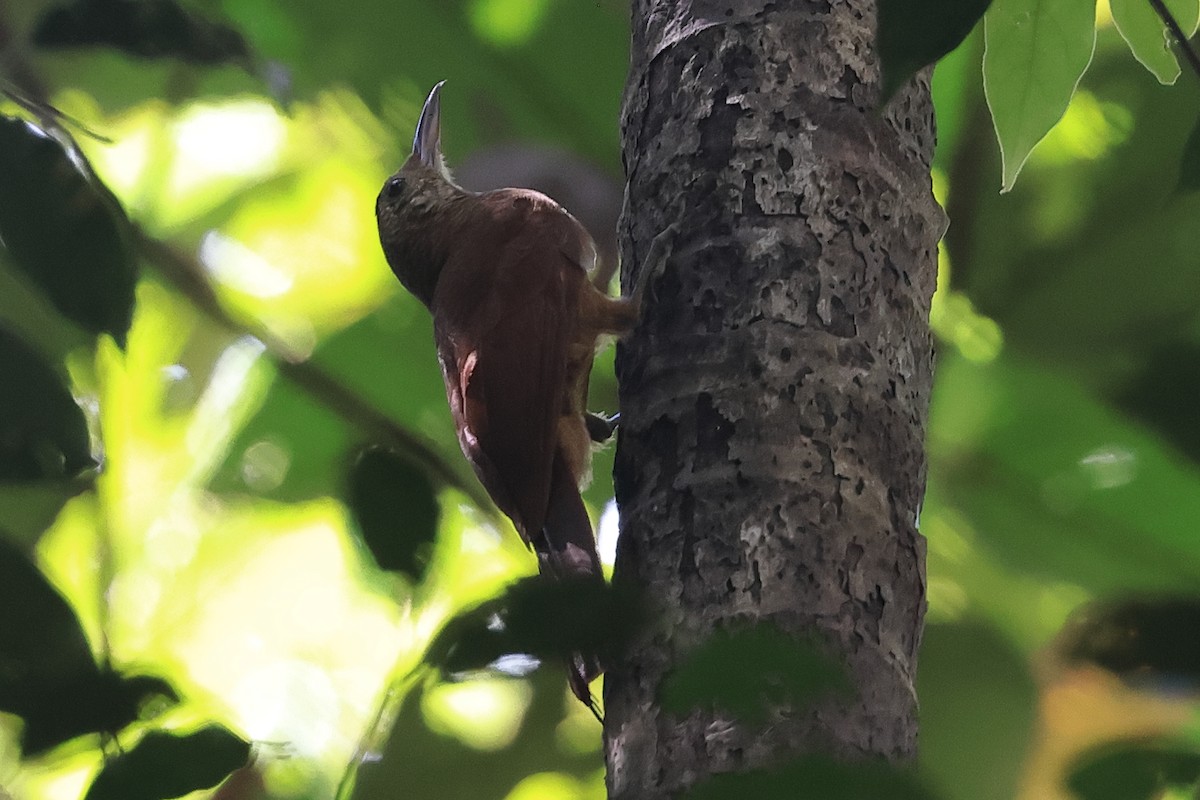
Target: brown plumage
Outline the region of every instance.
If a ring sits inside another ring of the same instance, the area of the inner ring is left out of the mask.
[[[624,333],[633,326],[637,311],[632,300],[609,297],[589,283],[589,272],[595,265],[598,252],[589,234],[567,211],[545,195],[524,189],[502,189],[476,195],[452,182],[440,153],[440,82],[429,95],[416,130],[412,155],[385,183],[375,206],[382,246],[391,268],[403,285],[430,309],[448,399],[462,449],[487,492],[537,554],[542,575],[557,579],[603,580],[591,526],[579,489],[589,479],[591,446],[586,409],[588,381],[599,336]],[[594,656],[576,653],[569,658],[570,687],[583,702],[593,704],[587,684],[602,671]]]

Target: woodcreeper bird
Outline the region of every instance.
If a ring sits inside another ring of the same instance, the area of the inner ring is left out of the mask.
[[[589,281],[589,273],[597,264],[597,247],[581,224],[553,200],[537,191],[509,188],[477,194],[455,185],[440,150],[440,94],[443,81],[432,88],[417,125],[410,157],[384,184],[375,207],[382,248],[394,274],[432,313],[436,346],[460,446],[486,491],[537,555],[541,574],[551,579],[603,580],[592,529],[579,489],[589,480],[592,443],[611,435],[612,426],[586,411],[589,378],[599,336],[626,333],[636,321],[638,300],[608,296]],[[593,653],[568,655],[569,684],[576,697],[594,709],[588,683],[603,670]]]

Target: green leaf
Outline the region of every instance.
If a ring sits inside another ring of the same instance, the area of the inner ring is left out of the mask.
[[[0,114],[0,238],[15,264],[43,291],[59,311],[92,333],[108,332],[123,346],[132,317],[137,270],[127,237],[127,218],[106,188],[92,184],[58,142],[29,122]]]
[[[1179,64],[1171,49],[1174,40],[1162,19],[1147,0],[1110,0],[1110,7],[1114,24],[1129,46],[1135,58],[1147,68],[1163,84],[1174,84],[1181,71]],[[1200,21],[1200,0],[1164,0],[1164,4],[1181,27],[1189,36],[1195,32]]]
[[[471,0],[466,10],[474,33],[481,39],[501,47],[511,46],[526,43],[544,22],[551,4],[550,0]]]
[[[23,552],[14,546],[4,532],[0,531],[0,616],[0,710],[23,718],[22,747],[26,756],[37,755],[78,736],[96,732],[115,733],[138,717],[141,705],[152,698],[177,699],[169,684],[153,676],[126,676],[98,666],[74,610]]]
[[[75,0],[70,3],[49,9],[41,19],[33,35],[34,44],[49,48],[73,48],[108,45],[140,58],[172,58],[200,64],[238,63],[249,66],[250,54],[245,40],[234,28],[199,17],[172,0]]]
[[[157,731],[147,734],[134,749],[108,761],[85,795],[85,800],[165,800],[215,786],[232,772],[246,764],[250,754],[250,744],[221,726],[209,726],[186,735],[176,735]]]
[[[1025,761],[1024,757],[1037,715],[1037,689],[1024,658],[1003,636],[990,626],[971,621],[929,625],[923,634],[917,679],[917,694],[920,699],[920,765],[922,774],[948,798],[955,800],[1009,800],[1017,796]]]
[[[73,498],[91,487],[91,483],[85,475],[83,479],[72,481],[32,481],[16,483],[0,483],[0,518],[14,541],[30,545],[38,541],[47,528],[52,524],[65,504]]]
[[[459,449],[435,352],[429,315],[414,298],[397,294],[375,312],[319,343],[311,362],[364,403],[371,415],[380,414],[438,444],[446,464],[458,469],[464,485],[479,486]],[[276,377],[258,408],[230,448],[229,457],[212,480],[212,490],[223,493],[252,491],[257,495],[287,502],[340,493],[345,488],[346,454],[361,442],[363,432],[283,375]],[[246,480],[247,457],[256,444],[266,441],[284,450],[290,465],[281,484],[262,486]]]
[[[774,708],[799,709],[829,692],[848,693],[849,685],[845,672],[812,641],[788,634],[769,623],[760,623],[744,630],[719,630],[691,652],[663,681],[661,699],[664,709],[682,716],[697,708],[716,708],[750,724],[765,722]]]
[[[995,0],[985,16],[984,88],[1001,150],[1003,179],[1002,192],[1011,189],[1030,152],[1063,115],[1081,77],[1090,63],[1095,45],[1095,0]]]
[[[687,800],[727,800],[731,798],[752,798],[756,800],[872,800],[886,798],[890,800],[932,800],[937,796],[924,787],[906,770],[901,767],[879,761],[841,762],[822,756],[809,756],[778,769],[716,775],[704,781],[681,796]]]
[[[1150,688],[1165,686],[1173,690],[1185,685],[1194,690],[1200,683],[1200,596],[1160,596],[1107,601],[1093,605],[1077,615],[1069,624],[1062,648],[1066,658],[1095,664],[1113,672],[1135,685]]]
[[[513,583],[501,597],[482,604],[450,620],[436,636],[428,651],[426,661],[450,676],[483,669],[505,655],[526,654],[545,659],[560,658],[575,652],[597,654],[603,664],[606,653],[617,652],[642,619],[639,604],[627,593],[600,581],[569,580],[553,581],[540,577],[532,577]]]
[[[1169,341],[1144,353],[1138,370],[1127,378],[1124,389],[1113,393],[1116,405],[1133,418],[1154,429],[1195,463],[1200,465],[1200,409],[1194,399],[1200,395],[1200,345],[1191,342]]]
[[[1150,800],[1161,797],[1164,790],[1174,787],[1194,788],[1200,777],[1200,754],[1187,747],[1153,746],[1128,744],[1115,747],[1108,746],[1086,754],[1077,761],[1067,780],[1067,787],[1081,800]]]
[[[55,370],[35,351],[12,333],[0,328],[0,481],[24,481],[68,478],[95,464],[91,456],[90,440],[85,416]]]
[[[956,48],[971,31],[993,0],[880,0],[877,42],[882,72],[882,105],[921,68],[938,60]]]
[[[452,166],[489,139],[538,139],[569,147],[616,171],[619,147],[611,122],[618,118],[621,90],[628,61],[629,12],[614,2],[551,2],[540,15],[541,3],[484,2],[479,5],[507,10],[521,4],[531,19],[515,20],[516,27],[503,32],[490,23],[481,25],[472,3],[441,0],[363,0],[350,15],[341,5],[315,0],[222,0],[221,7],[264,56],[285,63],[292,69],[297,98],[309,98],[327,89],[331,76],[357,93],[371,109],[385,109],[385,119],[398,132],[396,158],[402,158],[428,87],[440,79],[471,90],[447,93],[443,106],[443,143]],[[496,116],[484,124],[472,111],[475,95],[488,97]],[[495,41],[503,36],[506,46],[497,48]]]
[[[228,457],[211,481],[210,490],[221,493],[247,492],[277,501],[290,502],[335,494],[345,474],[345,456],[354,443],[355,433],[350,423],[284,378],[276,376],[260,406],[240,432],[228,450]],[[258,479],[254,466],[255,454],[265,446],[283,455],[287,468],[267,482]]]
[[[1179,188],[1184,191],[1193,191],[1200,190],[1200,119],[1198,119],[1189,136],[1182,155],[1180,167]]]
[[[381,569],[402,572],[419,582],[425,571],[438,529],[440,510],[435,488],[426,472],[404,456],[380,448],[369,448],[359,455],[350,471],[347,501],[353,513],[361,537]]]
[[[6,610],[0,619],[0,708],[21,714],[22,695],[43,683],[52,684],[61,676],[98,673],[86,636],[71,606],[24,553],[13,544],[9,535],[6,531],[0,537],[0,602]]]
[[[935,167],[947,173],[959,151],[971,145],[962,138],[969,134],[972,100],[979,92],[979,63],[982,53],[983,33],[982,26],[977,26],[963,44],[938,61],[931,79],[931,90],[937,115],[937,146],[935,152]]]
[[[1187,591],[1200,584],[1200,541],[1195,532],[1195,520],[1200,518],[1200,471],[1163,448],[1161,440],[1097,400],[1068,375],[1005,356],[983,367],[950,355],[941,359],[932,405],[929,444],[931,475],[928,508],[950,506],[965,514],[979,537],[978,546],[1010,568],[1037,579],[1072,584],[1093,593]]]
[[[384,739],[371,748],[371,754],[355,766],[352,800],[395,800],[399,798],[435,798],[439,800],[477,800],[515,796],[514,787],[535,772],[553,772],[593,786],[604,766],[600,747],[600,731],[589,715],[582,734],[563,735],[580,727],[577,715],[583,709],[572,699],[566,702],[562,676],[546,669],[517,682],[521,691],[533,691],[524,714],[510,722],[517,728],[510,744],[495,750],[475,749],[454,736],[432,730],[428,718],[422,714],[423,689],[404,697]]]

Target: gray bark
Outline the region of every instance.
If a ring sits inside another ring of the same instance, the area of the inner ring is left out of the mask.
[[[622,414],[615,478],[622,526],[614,581],[644,591],[659,618],[607,671],[605,743],[610,798],[665,798],[711,774],[752,769],[809,753],[902,760],[914,755],[917,728],[914,677],[925,603],[924,542],[916,527],[925,481],[923,439],[933,372],[928,310],[936,279],[936,243],[945,219],[933,199],[929,173],[935,135],[927,75],[919,77],[879,114],[874,1],[634,0],[631,69],[622,120],[628,198],[620,232],[626,286],[631,286],[656,236],[676,222],[671,246],[645,304],[643,321],[617,352]],[[856,694],[807,708],[776,708],[767,726],[751,727],[708,710],[677,718],[659,708],[662,679],[689,649],[722,626],[764,619],[797,636],[818,631],[847,669]]]

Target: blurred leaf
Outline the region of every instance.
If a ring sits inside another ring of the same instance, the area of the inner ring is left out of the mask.
[[[223,0],[221,7],[253,44],[256,51],[291,67],[298,98],[312,97],[335,83],[348,85],[373,109],[383,109],[386,121],[399,131],[395,156],[402,158],[426,92],[434,82],[444,79],[458,89],[443,96],[443,141],[452,165],[483,143],[526,138],[555,141],[617,171],[618,140],[612,122],[617,118],[628,57],[628,12],[610,3],[551,2],[537,21],[510,16],[515,6],[523,6],[527,16],[538,10],[529,4],[481,3],[499,7],[511,25],[507,32],[477,21],[475,0],[410,0],[404,3],[364,0],[351,15],[342,6],[314,0]],[[496,37],[506,37],[504,47],[496,47]]]
[[[1127,43],[1136,59],[1141,63],[1163,84],[1174,84],[1181,71],[1178,62],[1171,49],[1172,40],[1164,23],[1150,3],[1145,0],[1110,0],[1110,8],[1114,24]],[[1194,33],[1200,20],[1200,0],[1164,0],[1164,4],[1183,30],[1189,35]]]
[[[426,660],[445,674],[452,675],[483,669],[504,655],[527,654],[540,658],[560,659],[573,652],[598,654],[602,663],[606,654],[617,652],[641,620],[638,603],[627,593],[599,581],[552,581],[540,576],[523,579],[510,586],[502,596],[461,614],[448,622],[431,643]]]
[[[385,740],[376,750],[379,755],[356,765],[352,800],[393,800],[398,797],[435,798],[442,800],[499,800],[508,796],[515,785],[533,772],[555,770],[580,778],[591,778],[603,768],[598,724],[585,709],[572,698],[568,699],[560,673],[545,670],[527,678],[533,689],[531,702],[522,719],[513,721],[520,728],[509,746],[494,751],[476,750],[456,738],[431,731],[421,712],[422,696],[419,692],[405,697]],[[563,729],[581,724],[595,745],[587,749],[573,748]]]
[[[960,149],[978,146],[973,142],[962,142],[962,136],[975,114],[977,100],[981,102],[981,90],[978,73],[983,41],[982,26],[976,26],[962,45],[937,61],[931,81],[931,89],[937,116],[937,145],[934,156],[935,168],[945,175]]]
[[[1068,788],[1081,800],[1153,800],[1160,797],[1165,789],[1175,787],[1195,787],[1200,780],[1200,754],[1190,749],[1152,746],[1132,743],[1114,747],[1108,746],[1086,754],[1077,761],[1067,780]]]
[[[984,88],[1001,150],[1003,178],[1002,192],[1011,189],[1030,152],[1063,115],[1080,79],[1091,60],[1095,44],[1095,0],[994,0],[985,16]]]
[[[462,466],[464,474],[475,480],[461,453],[446,399],[445,388],[433,342],[432,323],[429,313],[410,294],[397,292],[371,314],[320,343],[314,357],[344,384],[401,424],[445,445],[443,451],[448,460]]]
[[[24,481],[68,478],[95,464],[92,458],[87,423],[83,413],[58,375],[41,356],[12,333],[0,327],[0,481]]]
[[[459,468],[464,481],[475,481],[457,443],[433,344],[430,317],[413,299],[395,296],[380,309],[321,342],[311,360],[350,392],[409,430],[416,431],[441,444],[446,463]],[[282,484],[270,489],[253,488],[257,494],[273,499],[291,501],[341,493],[345,486],[346,454],[361,442],[362,434],[350,422],[283,377],[275,379],[262,404],[231,446],[229,457],[211,484],[217,492],[244,492],[248,488],[244,477],[245,455],[257,442],[273,441],[288,454],[291,465]]]
[[[60,312],[93,333],[109,332],[122,346],[131,322],[137,269],[127,236],[127,221],[113,196],[104,187],[91,184],[59,143],[29,122],[0,114],[0,238],[16,265],[46,294]]]
[[[252,763],[233,771],[210,796],[209,800],[263,800],[270,797],[263,772],[268,764]]]
[[[1195,520],[1200,518],[1200,471],[1164,451],[1159,440],[1100,402],[1069,376],[1008,357],[981,366],[950,355],[940,360],[930,433],[931,481],[946,501],[968,516],[979,537],[977,544],[1023,574],[1077,585],[1093,592],[1189,590],[1200,582],[1200,539],[1195,534]]]
[[[750,724],[766,722],[775,708],[801,709],[828,692],[848,693],[851,687],[843,669],[810,640],[803,640],[778,629],[768,621],[742,630],[718,630],[685,657],[664,680],[661,699],[664,709],[683,716],[695,709],[716,708]]]
[[[1125,389],[1115,392],[1117,405],[1128,414],[1153,428],[1196,463],[1200,465],[1200,406],[1195,401],[1200,395],[1200,345],[1189,342],[1171,341],[1144,355],[1137,372],[1127,380]]]
[[[809,756],[778,769],[715,775],[680,796],[686,800],[727,800],[732,797],[758,800],[905,800],[933,800],[936,796],[923,786],[904,768],[875,760],[852,763],[840,762],[821,756]]]
[[[221,726],[208,726],[185,736],[156,731],[149,733],[130,751],[108,760],[85,795],[85,800],[163,800],[177,797],[214,786],[235,770],[245,765],[250,755],[250,744]]]
[[[230,446],[227,459],[213,479],[210,489],[223,493],[251,492],[258,496],[289,502],[336,494],[344,480],[345,455],[353,445],[354,430],[349,423],[288,381],[277,376],[268,389],[262,404]],[[262,484],[246,471],[252,466],[254,450],[266,441],[286,458],[288,466],[281,481]]]
[[[169,684],[152,676],[126,677],[96,663],[78,619],[68,603],[47,580],[38,568],[0,532],[0,621],[0,710],[21,716],[25,724],[21,739],[24,754],[31,757],[83,734],[98,732],[116,733],[138,717],[141,704],[153,698],[177,699]]]
[[[971,146],[955,166],[969,164],[972,175],[959,178],[949,206],[958,233],[952,253],[951,281],[968,293],[978,309],[1002,326],[1007,351],[1037,360],[1101,393],[1141,362],[1146,346],[1171,335],[1171,330],[1193,316],[1200,293],[1200,271],[1185,267],[1200,248],[1199,193],[1167,194],[1179,179],[1178,146],[1196,120],[1195,105],[1170,101],[1173,90],[1152,80],[1129,58],[1124,44],[1110,27],[1104,39],[1104,55],[1088,73],[1089,101],[1076,104],[1081,112],[1070,126],[1051,134],[1055,141],[1039,145],[1034,176],[1019,193],[997,194],[990,186],[993,156],[980,123],[963,142]]]
[[[369,448],[358,456],[350,472],[347,500],[358,526],[360,535],[381,569],[402,572],[419,582],[424,574],[438,529],[440,510],[435,489],[426,472],[401,455],[379,448]]]
[[[1131,598],[1098,602],[1081,611],[1068,626],[1063,645],[1064,656],[1071,660],[1090,662],[1111,671],[1140,686],[1178,688],[1181,683],[1191,691],[1200,686],[1200,595]]]
[[[920,700],[920,771],[950,800],[1009,800],[1016,797],[1025,762],[1025,753],[1037,714],[1037,688],[1021,655],[994,628],[974,622],[927,625],[923,636],[917,680],[917,693]]]
[[[1179,171],[1179,188],[1184,191],[1193,191],[1200,190],[1200,119],[1198,119],[1187,139],[1182,156]]]
[[[963,41],[986,11],[992,0],[881,0],[879,7],[879,22],[877,43],[882,73],[882,103],[886,103],[889,98],[921,68],[933,63],[956,48]]]
[[[467,11],[473,29],[477,36],[498,46],[510,46],[526,42],[543,23],[552,0],[470,0]]]
[[[92,486],[86,476],[76,481],[44,481],[13,483],[0,483],[0,516],[12,541],[30,549],[54,521],[67,502]]]
[[[73,609],[24,553],[15,547],[6,532],[0,540],[0,593],[6,613],[0,616],[0,657],[4,660],[0,673],[0,706],[8,709],[22,702],[22,689],[46,680],[53,682],[55,677],[76,674],[95,674],[97,670],[90,647]]]
[[[236,63],[248,64],[250,55],[247,43],[235,29],[200,17],[172,0],[73,0],[67,4],[48,9],[33,35],[34,44],[49,48],[72,48],[108,45],[140,58],[173,58],[200,64]]]

